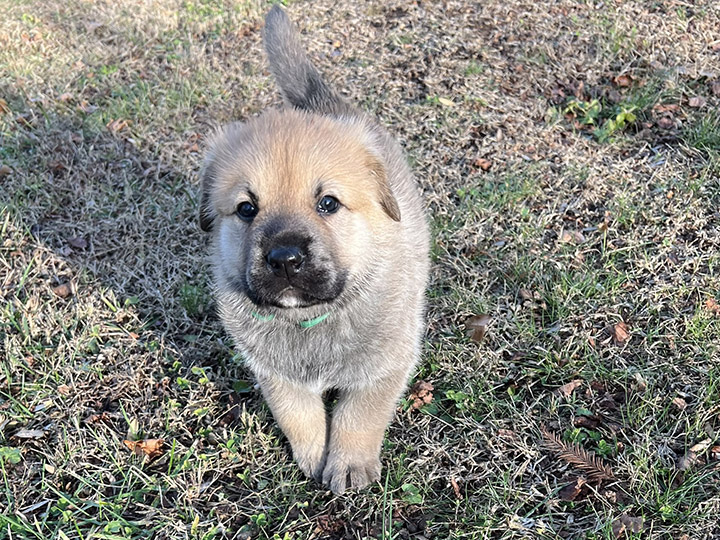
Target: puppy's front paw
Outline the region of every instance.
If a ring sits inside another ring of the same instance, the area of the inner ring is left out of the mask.
[[[326,458],[325,447],[324,443],[317,442],[293,446],[293,456],[300,469],[309,477],[319,482],[321,481]]]
[[[322,476],[323,484],[329,486],[333,493],[340,495],[347,489],[360,489],[375,481],[379,480],[381,467],[379,458],[376,454],[371,455],[351,452],[330,451]]]

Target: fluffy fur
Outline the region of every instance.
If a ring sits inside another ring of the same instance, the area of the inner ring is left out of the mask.
[[[244,124],[229,125],[212,137],[203,171],[200,223],[203,229],[211,232],[215,286],[221,319],[256,377],[273,414],[291,444],[295,460],[306,474],[328,485],[335,493],[364,486],[380,477],[379,455],[383,434],[420,352],[428,262],[429,236],[420,195],[399,146],[380,126],[339,97],[323,80],[301,49],[296,31],[281,8],[275,6],[266,17],[264,40],[272,71],[291,109],[268,112]],[[276,247],[301,251],[304,257],[295,274],[271,271],[268,252]],[[327,195],[341,202],[336,213],[318,212],[318,202]],[[338,402],[329,417],[322,395],[330,389],[338,391]],[[240,204],[251,203],[258,213],[250,220],[237,217]],[[327,314],[327,318],[309,328],[300,323]]]

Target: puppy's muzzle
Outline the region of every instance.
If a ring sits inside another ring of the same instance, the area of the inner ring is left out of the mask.
[[[288,279],[288,281],[302,271],[306,258],[305,252],[299,246],[279,246],[271,249],[265,256],[266,263],[268,270],[272,272],[275,276]]]

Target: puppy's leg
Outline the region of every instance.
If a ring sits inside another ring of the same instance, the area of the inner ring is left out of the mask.
[[[328,485],[334,493],[341,494],[348,488],[361,488],[380,478],[380,465],[379,454],[384,432],[393,415],[398,398],[405,386],[405,377],[400,374],[397,378],[387,379],[375,382],[369,387],[342,392],[337,405],[333,413],[327,461],[323,473],[323,483]]]
[[[275,419],[291,444],[293,456],[301,470],[308,476],[320,481],[326,456],[327,428],[327,421],[325,408],[321,395],[304,386],[295,384],[276,378],[260,378],[259,382],[264,396]]]

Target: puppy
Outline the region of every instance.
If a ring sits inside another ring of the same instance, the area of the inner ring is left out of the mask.
[[[225,127],[211,139],[203,168],[200,216],[201,229],[212,233],[213,272],[220,317],[258,382],[273,415],[291,444],[293,455],[302,471],[339,494],[350,488],[361,488],[381,477],[379,456],[383,435],[419,354],[423,330],[424,298],[429,262],[429,235],[421,197],[399,147],[384,129],[345,101],[327,85],[303,52],[296,31],[282,9],[276,5],[266,17],[263,38],[271,69],[290,107]],[[327,390],[337,390],[338,400],[330,417],[322,398]]]

